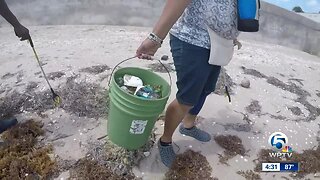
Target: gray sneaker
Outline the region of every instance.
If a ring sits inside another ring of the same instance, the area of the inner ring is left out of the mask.
[[[211,137],[209,133],[208,135],[208,133],[204,131],[199,129],[195,126],[191,129],[190,130],[185,128],[184,127],[182,123],[179,127],[179,131],[180,133],[185,135],[188,136],[192,137],[202,142],[207,142],[211,140]]]
[[[173,149],[173,146],[172,145],[166,146],[162,146],[160,143],[160,138],[158,141],[158,147],[162,163],[169,168],[172,164],[176,157],[176,155]]]

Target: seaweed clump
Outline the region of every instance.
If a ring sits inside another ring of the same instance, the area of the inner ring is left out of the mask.
[[[236,173],[242,176],[247,180],[262,180],[261,176],[253,171],[252,170],[249,170],[245,171],[239,171]]]
[[[108,66],[106,65],[97,65],[95,66],[88,67],[81,69],[80,68],[80,72],[83,72],[95,75],[100,74],[107,70],[108,70],[112,69]]]
[[[214,137],[214,139],[217,143],[219,145],[223,148],[225,149],[224,154],[225,155],[220,155],[219,160],[219,162],[224,164],[228,165],[227,161],[232,158],[236,156],[236,155],[240,155],[244,156],[246,152],[246,151],[242,143],[242,141],[239,137],[231,135],[221,135]]]
[[[128,150],[115,144],[111,142],[109,138],[106,138],[106,142],[103,148],[105,153],[104,152],[105,156],[101,161],[106,161],[105,163],[111,168],[113,172],[119,175],[125,176],[131,174],[132,174],[132,167],[134,166],[138,166],[141,160],[149,156],[151,148],[153,147],[156,139],[155,138],[154,129],[149,138],[148,142],[142,147],[136,150]]]
[[[151,64],[147,67],[149,68],[153,71],[156,72],[165,73],[170,72],[168,73],[173,72],[174,72],[174,69],[171,64],[167,64],[153,63],[155,64]]]
[[[171,167],[167,173],[166,172],[165,179],[168,180],[188,180],[201,179],[212,180],[215,178],[211,177],[212,168],[206,158],[206,157],[201,154],[197,152],[195,152],[189,149],[190,150],[188,150],[182,154],[178,155],[177,156]]]
[[[52,174],[55,168],[55,161],[50,158],[49,154],[52,153],[52,146],[44,146],[42,147],[38,146],[38,137],[43,135],[42,123],[31,120],[24,123],[19,124],[12,128],[2,134],[3,143],[0,147],[0,179],[9,179],[7,180],[16,179],[45,179],[49,178]]]
[[[108,104],[109,100],[107,91],[99,86],[101,85],[93,83],[89,83],[85,81],[76,81],[76,77],[69,77],[65,83],[56,91],[58,95],[62,98],[62,103],[60,107],[66,111],[70,113],[74,114],[80,117],[97,118],[102,117],[106,115],[108,111]],[[22,92],[14,91],[2,98],[0,98],[0,118],[9,117],[18,114],[26,112],[34,112],[40,115],[46,111],[54,108],[52,100],[52,94],[49,89],[45,91],[41,92],[28,91],[30,92]],[[36,84],[32,83],[27,86],[27,90],[34,90],[37,86]]]
[[[225,68],[221,68],[221,70],[215,87],[215,91],[213,93],[217,94],[218,95],[225,95],[225,86],[228,86],[229,93],[232,94],[233,94],[233,89],[236,84],[233,80],[227,73]],[[225,77],[225,82],[224,80]]]
[[[83,80],[80,81],[76,80],[76,77],[68,77],[66,83],[61,89],[58,93],[62,97],[63,101],[61,105],[62,109],[66,110],[66,111],[76,115],[80,117],[97,118],[105,116],[107,113],[107,109],[109,100],[107,91],[105,89],[101,88],[99,84],[89,83]]]
[[[32,92],[24,93],[22,92],[14,91],[8,94],[4,97],[0,98],[0,118],[3,118],[12,116],[25,112],[35,112],[39,114],[49,109],[53,109],[54,107],[52,101],[51,94],[52,93],[48,90],[40,93]],[[32,86],[28,86],[29,89]]]
[[[134,177],[126,177],[118,175],[114,173],[105,165],[101,164],[97,161],[84,158],[80,160],[70,172],[70,178],[68,179],[74,180],[72,179],[81,180],[107,180],[105,179],[112,180],[125,180],[134,179]]]
[[[134,173],[132,172],[132,168],[134,165],[138,165],[141,159],[146,157],[145,153],[150,151],[150,147],[151,148],[155,142],[151,139],[155,136],[151,136],[151,137],[147,144],[138,150],[130,151],[114,144],[106,137],[105,143],[99,144],[94,143],[85,158],[83,158],[73,165],[70,171],[70,179],[89,180],[93,179],[124,180],[138,180],[139,178],[135,177]]]

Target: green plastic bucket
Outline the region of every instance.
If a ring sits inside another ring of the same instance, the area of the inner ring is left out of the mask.
[[[110,102],[107,126],[108,136],[111,141],[119,146],[130,150],[134,150],[139,148],[146,144],[156,121],[160,114],[163,112],[170,94],[170,85],[160,76],[148,70],[142,69],[140,68],[129,67],[116,70],[111,79],[111,83],[109,91]],[[142,79],[144,84],[157,85],[162,85],[162,98],[153,100],[141,98],[130,94],[121,89],[116,82],[116,79],[125,75],[126,74],[136,76]]]

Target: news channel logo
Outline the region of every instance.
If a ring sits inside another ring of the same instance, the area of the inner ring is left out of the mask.
[[[288,146],[288,140],[287,136],[283,133],[279,132],[273,132],[269,137],[268,143],[273,147],[276,152],[269,153],[270,156],[273,157],[281,157],[286,158],[286,157],[290,158],[292,155],[292,147]]]

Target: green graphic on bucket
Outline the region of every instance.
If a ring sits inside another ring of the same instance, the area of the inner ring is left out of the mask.
[[[150,135],[156,121],[159,116],[164,110],[166,104],[170,94],[170,85],[160,76],[148,70],[139,68],[129,67],[127,68],[122,68],[116,71],[112,77],[109,92],[110,102],[108,119],[107,126],[108,135],[111,141],[116,144],[127,149],[132,150],[142,147],[147,141]],[[128,93],[121,89],[116,82],[116,79],[125,75],[126,74],[136,76],[142,79],[145,84],[156,85],[162,86],[162,98],[158,99],[145,99]]]

